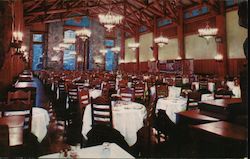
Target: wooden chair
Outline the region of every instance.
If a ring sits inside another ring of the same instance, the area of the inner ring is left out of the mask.
[[[109,98],[109,90],[111,89],[111,85],[110,84],[106,82],[107,83],[103,83],[102,92],[102,96],[104,96],[108,98]]]
[[[199,90],[208,90],[208,80],[206,79],[203,79],[199,80]]]
[[[78,100],[78,87],[77,86],[73,84],[69,84],[68,87],[68,94],[69,102],[77,102]]]
[[[101,85],[102,81],[98,79],[96,79],[91,82],[91,87],[97,89],[101,89]]]
[[[176,76],[175,79],[175,86],[178,87],[182,87],[182,86],[183,82],[182,84],[183,81],[181,76]]]
[[[116,84],[116,80],[114,79],[112,79],[108,81],[108,83],[110,86],[110,88],[114,88],[115,89]]]
[[[135,91],[135,98],[137,98],[144,99],[145,85],[143,82],[138,82],[140,83],[136,83],[134,87]]]
[[[166,84],[162,84],[160,85],[156,85],[156,97],[158,98],[167,97],[168,95],[168,88]]]
[[[9,116],[24,116],[24,125],[23,127],[25,135],[31,133],[32,123],[32,109],[31,105],[25,103],[20,101],[16,101],[16,102],[9,104],[3,106],[2,110],[2,114],[4,117]]]
[[[128,88],[124,88],[120,90],[121,100],[128,101],[134,101],[135,100],[134,93],[134,89],[130,88],[126,87]]]
[[[31,100],[31,91],[15,90],[17,91],[12,92],[8,92],[8,94],[7,103],[9,104],[16,101],[22,101],[29,105],[31,105],[32,101]]]
[[[89,97],[89,93],[88,90],[83,89],[81,90],[80,90],[78,95],[80,108],[82,112],[82,115],[84,111],[86,106],[90,103]]]
[[[0,137],[1,135],[0,140],[0,156],[4,157],[8,157],[9,155],[9,150],[10,152],[9,147],[9,129],[8,125],[0,125]]]
[[[128,80],[122,80],[120,81],[119,82],[119,86],[118,84],[119,89],[126,88],[128,84]]]
[[[101,97],[97,97],[96,99],[91,98],[91,105],[92,123],[92,127],[96,126],[97,125],[103,125],[111,127],[113,127],[112,114],[112,110],[111,103],[109,99],[102,96]]]
[[[199,92],[189,92],[188,95],[187,105],[186,110],[188,110],[197,109],[198,107],[198,102],[201,101],[201,95],[203,95]]]
[[[21,115],[17,115],[13,116],[9,116],[0,118],[0,125],[7,125],[8,127],[9,134],[8,135],[9,145],[7,146],[11,147],[21,145],[23,145],[23,133],[24,129],[23,129],[25,117]],[[2,136],[1,135],[0,140],[4,139],[8,140],[4,137]],[[1,128],[0,132],[2,130]],[[2,150],[2,147],[1,148]]]

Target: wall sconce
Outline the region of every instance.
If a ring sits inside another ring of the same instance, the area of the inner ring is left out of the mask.
[[[21,48],[21,45],[23,41],[22,42],[23,38],[23,33],[18,31],[14,31],[12,35],[13,35],[13,40],[12,38],[11,46],[12,48],[16,48],[16,49],[18,53],[18,49]]]
[[[215,60],[219,62],[223,60],[223,56],[221,54],[217,54],[214,58]]]
[[[222,37],[216,36],[218,37],[215,37],[216,44],[217,43],[222,43]]]

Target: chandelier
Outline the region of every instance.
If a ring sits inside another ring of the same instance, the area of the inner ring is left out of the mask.
[[[80,37],[83,41],[87,40],[90,36],[91,34],[91,30],[87,29],[88,28],[83,28],[83,29],[75,31],[76,35]]]
[[[205,38],[208,44],[209,40],[210,39],[215,36],[216,36],[218,32],[218,28],[212,28],[207,24],[205,28],[198,29],[199,35],[201,37]]]
[[[112,51],[116,53],[120,52],[121,48],[120,50],[120,47],[114,47],[110,49],[112,50],[110,51]]]
[[[106,49],[101,49],[98,51],[104,55],[108,52],[107,51]]]
[[[107,14],[100,14],[98,15],[100,23],[103,24],[107,31],[110,32],[115,26],[116,25],[121,23],[123,18],[123,16],[116,14],[110,11],[109,10]]]
[[[138,43],[130,43],[129,42],[128,47],[134,51],[137,49],[135,48],[138,48],[140,44]]]
[[[169,39],[167,37],[163,37],[162,35],[154,39],[154,41],[159,47],[163,47],[163,46],[168,44]]]

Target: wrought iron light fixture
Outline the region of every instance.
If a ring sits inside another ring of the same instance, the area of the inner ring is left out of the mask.
[[[83,29],[75,31],[76,35],[80,37],[83,41],[86,41],[91,35],[91,30],[86,28],[83,28]]]
[[[217,35],[218,31],[218,28],[211,28],[208,24],[208,22],[205,28],[198,29],[199,36],[205,39],[206,39],[207,43],[209,43],[209,40]]]

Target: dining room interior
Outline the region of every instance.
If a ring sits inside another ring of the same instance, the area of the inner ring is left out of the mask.
[[[248,158],[248,0],[0,0],[0,157],[69,158]]]

